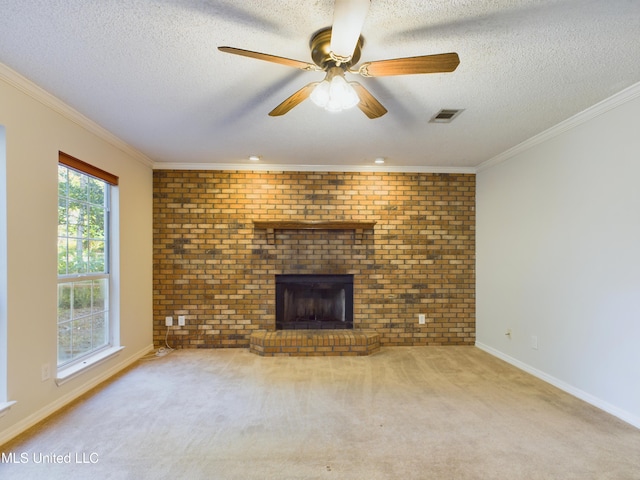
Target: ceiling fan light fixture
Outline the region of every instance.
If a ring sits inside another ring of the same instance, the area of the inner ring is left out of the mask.
[[[358,104],[360,100],[355,90],[345,79],[343,70],[338,67],[332,67],[327,73],[326,78],[319,84],[315,88],[310,96],[311,100],[320,107],[331,112],[337,112],[354,107]]]

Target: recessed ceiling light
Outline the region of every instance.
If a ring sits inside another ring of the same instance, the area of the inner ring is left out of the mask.
[[[249,155],[249,160],[254,161],[259,161],[260,159],[260,157],[256,155],[251,155],[250,157]]]
[[[384,158],[383,157],[379,157],[374,160],[374,163],[379,164],[384,164],[385,162]]]

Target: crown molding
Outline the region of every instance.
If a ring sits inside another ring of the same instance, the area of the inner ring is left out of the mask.
[[[80,113],[34,83],[0,62],[0,79],[47,107],[53,110],[72,122],[107,142],[148,167],[153,168],[153,161],[148,157],[90,119]]]
[[[639,82],[596,104],[558,124],[544,131],[506,151],[478,165],[476,172],[479,172],[509,160],[514,157],[536,146],[599,116],[640,96],[640,82]]]
[[[410,173],[445,173],[468,174],[475,174],[477,170],[473,167],[449,167],[427,166],[382,166],[352,165],[302,165],[280,164],[261,164],[257,163],[247,164],[219,163],[190,163],[168,162],[155,162],[153,166],[154,170],[199,170],[222,171],[267,171],[274,172],[290,171],[299,172],[303,171],[318,172],[357,172],[361,173],[372,172],[378,172],[391,173],[395,172]]]

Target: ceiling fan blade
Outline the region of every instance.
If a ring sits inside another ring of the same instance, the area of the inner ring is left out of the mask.
[[[223,52],[247,57],[280,64],[287,66],[309,71],[322,70],[317,66],[310,63],[278,56],[231,47],[226,46],[222,46],[217,48]]]
[[[332,28],[330,50],[338,60],[348,61],[351,57],[356,47],[370,4],[370,0],[335,0],[334,9],[334,18]]]
[[[411,57],[369,62],[362,64],[358,70],[361,75],[367,77],[376,77],[398,75],[419,74],[453,72],[460,63],[457,52],[441,54]]]
[[[314,89],[318,84],[320,82],[313,82],[306,85],[297,91],[272,110],[269,114],[271,116],[280,116],[285,114],[309,97]]]
[[[350,82],[361,100],[358,104],[358,108],[368,116],[371,120],[377,118],[387,113],[386,109],[367,89],[357,82]]]

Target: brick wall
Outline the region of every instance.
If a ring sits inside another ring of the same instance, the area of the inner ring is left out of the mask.
[[[275,275],[285,273],[354,273],[354,328],[372,329],[380,334],[382,346],[474,344],[475,338],[475,174],[459,174],[208,171],[159,170],[154,172],[154,341],[158,347],[165,343],[165,316],[186,315],[186,327],[171,327],[168,344],[176,348],[249,347],[249,335],[257,329],[275,329]],[[335,230],[278,230],[272,244],[265,230],[254,229],[253,220],[376,221],[375,230],[366,230],[360,239],[351,231]],[[418,325],[418,313],[426,314],[426,324]]]

